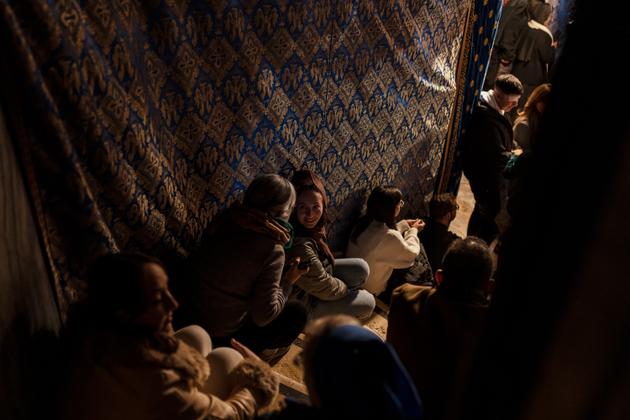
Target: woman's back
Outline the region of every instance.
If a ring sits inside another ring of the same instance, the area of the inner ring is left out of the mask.
[[[370,272],[364,287],[372,293],[377,294],[385,290],[387,282],[395,268],[407,268],[411,266],[420,251],[420,246],[416,227],[412,228],[404,221],[400,222],[403,232],[398,229],[390,229],[384,222],[372,221],[362,233],[355,239],[350,241],[346,253],[348,257],[365,259],[370,267]]]

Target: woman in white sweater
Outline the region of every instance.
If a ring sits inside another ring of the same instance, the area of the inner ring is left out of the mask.
[[[418,231],[424,229],[424,222],[418,219],[395,222],[404,204],[401,191],[394,187],[384,187],[378,186],[372,192],[368,200],[366,213],[359,221],[352,234],[346,253],[347,257],[365,259],[369,265],[370,273],[363,287],[372,293],[378,295],[386,289],[387,283],[394,269],[411,267],[420,251],[420,242],[418,238]]]

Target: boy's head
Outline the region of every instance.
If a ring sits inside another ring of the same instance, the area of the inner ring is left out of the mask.
[[[459,208],[455,196],[450,193],[444,193],[442,194],[434,195],[429,204],[429,214],[432,219],[448,226],[451,221],[455,219],[457,211]]]
[[[518,78],[511,74],[503,74],[498,76],[494,84],[494,94],[497,104],[502,111],[507,112],[511,110],[518,105],[519,100],[523,92],[523,87]]]
[[[475,237],[468,237],[464,239],[457,239],[450,245],[445,254],[442,263],[442,269],[436,273],[440,291],[457,298],[467,299],[486,294],[488,290],[489,282],[493,272],[493,259],[490,249],[484,241]]]

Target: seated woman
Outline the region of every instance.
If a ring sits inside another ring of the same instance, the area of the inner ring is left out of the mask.
[[[344,315],[336,315],[318,319],[307,326],[305,347],[301,357],[303,365],[305,382],[308,389],[311,406],[306,406],[288,398],[284,410],[267,416],[266,419],[314,419],[363,419],[416,420],[421,418],[423,410],[419,396],[407,372],[391,346],[385,343],[374,333],[358,324],[356,320]]]
[[[182,291],[182,300],[186,306],[185,321],[200,325],[209,332],[217,346],[229,345],[231,338],[236,338],[258,354],[267,349],[286,349],[301,332],[306,324],[307,314],[303,304],[297,301],[288,301],[288,297],[295,282],[304,271],[297,267],[298,259],[285,265],[285,248],[290,247],[292,240],[292,228],[288,221],[295,202],[295,191],[290,182],[281,176],[270,174],[257,177],[250,185],[244,195],[243,204],[237,203],[226,212],[217,223],[216,231],[208,236],[188,261],[186,289]],[[280,353],[266,352],[260,356],[271,362],[276,360]]]
[[[326,197],[322,182],[314,173],[305,170],[297,172],[294,181],[297,191],[297,197],[295,209],[291,222],[295,229],[296,236],[288,255],[299,257],[303,264],[307,264],[310,269],[297,280],[292,295],[304,301],[310,313],[314,318],[329,314],[342,313],[351,315],[360,320],[365,320],[371,316],[375,306],[375,299],[369,292],[360,289],[369,273],[369,267],[364,260],[357,258],[335,259],[327,243],[326,232]],[[308,179],[303,173],[309,174]]]
[[[421,250],[418,235],[418,231],[424,227],[424,222],[419,219],[395,222],[404,204],[401,191],[394,187],[383,187],[379,186],[372,191],[368,199],[366,214],[360,218],[351,235],[346,254],[347,257],[363,258],[369,263],[370,273],[365,284],[365,289],[375,294],[379,294],[385,291],[389,279],[394,269],[411,267]]]
[[[200,327],[192,326],[180,332],[181,340],[174,334],[171,321],[178,304],[170,293],[167,274],[159,260],[140,254],[108,254],[96,260],[87,275],[87,298],[72,308],[63,337],[67,367],[60,397],[61,418],[69,420],[111,420],[206,419],[215,418],[236,419],[253,418],[259,410],[269,405],[278,394],[279,382],[269,367],[241,345],[235,343],[246,359],[230,348],[209,354],[218,370],[224,366],[224,384],[216,384],[217,375],[210,375],[209,363],[200,352],[185,342],[193,343],[208,352],[212,349],[209,337]],[[203,390],[212,387],[224,395],[224,399]]]

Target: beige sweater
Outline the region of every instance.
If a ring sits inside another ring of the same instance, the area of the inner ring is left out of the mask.
[[[362,258],[366,260],[370,268],[370,273],[363,288],[374,294],[378,294],[385,290],[388,280],[394,269],[411,267],[420,250],[420,245],[417,229],[409,226],[407,222],[403,220],[397,224],[398,230],[391,229],[384,223],[373,221],[358,237],[356,243],[351,240],[347,249],[346,256],[352,258]]]
[[[234,389],[226,401],[200,391],[210,372],[206,358],[180,340],[176,352],[166,353],[146,341],[110,333],[98,334],[85,341],[66,373],[61,400],[61,417],[65,420],[194,420],[224,419],[237,420],[254,418],[260,408],[268,406],[278,394],[278,380],[267,364],[257,360],[246,359],[233,371]]]

